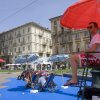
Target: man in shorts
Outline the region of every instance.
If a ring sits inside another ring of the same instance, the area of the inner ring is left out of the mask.
[[[64,84],[64,86],[74,85],[78,83],[77,74],[78,64],[79,62],[81,67],[86,67],[87,62],[86,64],[87,57],[86,59],[86,53],[84,52],[98,52],[96,51],[100,52],[100,33],[98,31],[98,24],[95,22],[90,22],[87,27],[88,30],[90,34],[91,38],[91,39],[88,50],[86,51],[81,52],[78,54],[71,55],[71,61],[70,59],[72,70],[72,79],[71,79]],[[100,53],[94,53],[93,55],[93,53],[88,56],[89,57],[89,61],[88,61],[90,65],[93,64],[95,65],[96,63],[99,64],[100,64]]]

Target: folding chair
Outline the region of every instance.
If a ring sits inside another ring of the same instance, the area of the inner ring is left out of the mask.
[[[39,76],[36,74],[32,74],[30,85],[31,88],[35,88],[34,87],[38,82]]]
[[[37,84],[34,88],[34,89],[38,88],[39,91],[43,91],[47,90],[51,92],[54,92],[56,90],[56,86],[57,86],[54,82],[53,80],[55,76],[54,72],[53,74],[52,72],[49,77],[48,77],[46,82],[42,87],[42,84]]]
[[[53,73],[51,73],[44,86],[43,85],[44,90],[45,88],[52,92],[54,92],[56,90],[56,86],[57,86],[54,82],[53,80],[55,76],[55,74]]]
[[[27,71],[25,70],[20,74],[22,75],[18,75],[17,80],[22,80],[20,79],[24,80],[25,76],[26,78]]]

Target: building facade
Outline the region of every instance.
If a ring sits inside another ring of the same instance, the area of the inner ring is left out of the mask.
[[[40,56],[44,56],[42,57],[49,56],[52,54],[52,44],[51,35],[51,31],[46,28],[43,27],[36,23],[32,22],[29,23],[27,23],[23,25],[10,30],[5,32],[2,32],[0,35],[0,52],[1,56],[6,57],[6,61],[7,59],[8,63],[12,63],[14,60],[18,55],[22,55],[26,54],[35,53],[39,55]]]
[[[58,16],[50,19],[51,23],[52,39],[52,44],[53,44],[52,46],[53,54],[65,54],[63,53],[68,54],[70,54],[79,52],[87,49],[88,48],[88,44],[90,40],[90,38],[89,34],[87,30],[77,30],[79,31],[75,30],[72,30],[65,28],[60,25],[60,17],[62,16]]]

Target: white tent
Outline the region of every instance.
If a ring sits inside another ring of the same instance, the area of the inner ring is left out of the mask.
[[[30,63],[36,64],[40,64],[44,62],[48,62],[49,57],[43,57],[39,58],[36,60]]]
[[[5,66],[18,66],[22,64],[20,64],[5,64]]]

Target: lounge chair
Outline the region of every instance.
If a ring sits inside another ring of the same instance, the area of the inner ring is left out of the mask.
[[[43,84],[43,87],[41,83],[37,84],[36,85],[34,88],[34,89],[38,89],[39,91],[43,91],[47,90],[51,92],[54,92],[55,91],[57,86],[54,82],[53,80],[55,76],[54,72],[53,74],[52,72],[47,79],[44,85]]]

